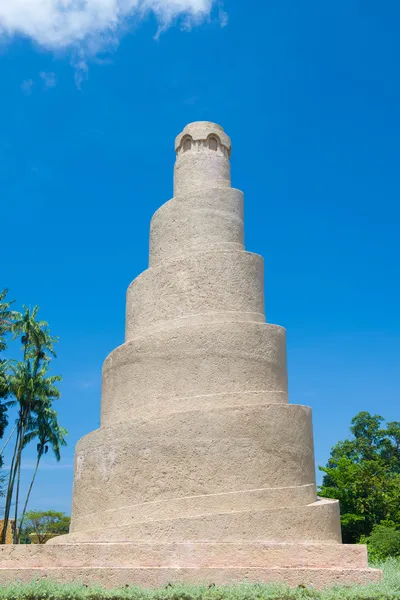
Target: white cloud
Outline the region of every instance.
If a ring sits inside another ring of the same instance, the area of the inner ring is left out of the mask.
[[[21,84],[21,88],[24,94],[29,95],[31,94],[34,83],[32,79],[30,79],[23,81],[23,83]]]
[[[183,17],[185,26],[197,24],[209,16],[215,0],[0,0],[0,39],[6,40],[18,35],[26,36],[41,46],[51,50],[76,49],[85,56],[95,54],[101,50],[117,43],[122,31],[126,30],[134,19],[144,18],[150,11],[156,16],[161,31],[177,18]]]
[[[57,82],[55,73],[49,72],[42,72],[41,71],[40,76],[43,81],[45,88],[48,88],[55,87]]]
[[[228,13],[221,8],[220,7],[219,14],[219,19],[221,28],[223,28],[227,26],[229,21]]]

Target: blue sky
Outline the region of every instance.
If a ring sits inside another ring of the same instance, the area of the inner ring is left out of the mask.
[[[58,404],[60,423],[69,429],[69,444],[58,466],[50,456],[45,462],[32,496],[31,508],[70,510],[74,445],[80,437],[99,426],[101,367],[107,353],[123,342],[125,291],[131,280],[147,267],[149,221],[154,211],[172,196],[173,140],[187,122],[206,119],[220,123],[233,139],[232,167],[233,185],[245,191],[246,247],[264,256],[267,320],[287,327],[290,401],[313,407],[316,463],[326,463],[331,446],[347,434],[350,420],[360,409],[379,413],[389,420],[399,420],[400,357],[399,278],[400,40],[398,33],[400,5],[394,0],[383,3],[359,1],[227,0],[208,11],[209,0],[187,0],[187,4],[202,11],[189,31],[184,12],[155,40],[160,17],[152,13],[122,20],[123,32],[114,34],[112,46],[102,46],[101,29],[87,33],[89,42],[72,43],[66,31],[58,32],[57,42],[47,40],[46,28],[21,12],[6,15],[0,7],[0,115],[0,201],[2,209],[0,289],[7,286],[18,304],[38,304],[60,342],[55,370],[63,375],[62,398]],[[30,477],[34,450],[26,458],[24,475]]]

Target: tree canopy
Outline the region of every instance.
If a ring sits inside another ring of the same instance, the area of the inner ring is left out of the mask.
[[[25,525],[22,531],[21,539],[29,544],[34,536],[36,543],[43,544],[50,538],[56,535],[61,535],[69,533],[70,519],[65,513],[52,510],[44,511],[33,510],[26,513],[25,518]]]
[[[8,290],[6,289],[0,291],[0,440],[3,436],[8,423],[7,412],[7,407],[3,400],[8,396],[9,392],[8,377],[7,378],[8,361],[4,358],[2,353],[7,349],[7,336],[11,329],[13,321],[14,313],[11,309],[12,301],[8,301],[7,298]],[[3,464],[3,458],[0,452],[0,469]],[[0,495],[2,495],[2,491],[0,487]]]
[[[400,524],[400,422],[389,422],[384,425],[384,418],[364,411],[359,413],[352,419],[350,428],[351,438],[339,442],[331,449],[331,456],[326,466],[319,469],[324,472],[323,483],[319,490],[320,496],[338,499],[340,503],[343,542],[354,543],[371,534],[374,527],[382,522],[389,521],[395,524]]]

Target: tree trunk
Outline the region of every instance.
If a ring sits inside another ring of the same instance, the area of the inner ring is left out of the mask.
[[[18,424],[17,438],[14,449],[13,457],[11,462],[9,478],[7,491],[6,498],[6,503],[5,507],[3,525],[3,529],[0,542],[5,545],[6,540],[10,511],[16,473],[16,461],[20,444],[20,434],[21,436],[20,424]]]
[[[20,439],[19,449],[18,450],[17,461],[15,467],[15,474],[17,477],[16,495],[15,502],[15,515],[13,539],[13,543],[15,544],[17,539],[17,533],[18,511],[19,494],[20,484],[20,476],[21,466],[22,454],[24,443],[26,429],[27,413],[23,417]]]
[[[19,525],[17,537],[17,543],[19,543],[22,528],[26,512],[29,499],[33,486],[38,470],[39,464],[43,453],[42,449],[40,449],[38,454],[37,459],[35,470],[28,490],[26,498]]]
[[[19,494],[20,486],[21,464],[21,456],[20,454],[19,458],[17,470],[17,477],[16,492],[15,501],[14,522],[13,543],[16,544],[18,543],[18,530],[17,526],[18,512]]]
[[[4,451],[8,444],[17,427],[17,425],[16,423],[13,429],[9,435],[3,447],[0,452],[0,456],[2,456]]]

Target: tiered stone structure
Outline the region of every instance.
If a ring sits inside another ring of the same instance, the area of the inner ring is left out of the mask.
[[[380,571],[369,570],[364,546],[343,546],[341,542],[338,501],[316,498],[311,408],[288,404],[285,329],[265,322],[264,305],[263,259],[243,248],[243,193],[231,187],[230,174],[231,141],[220,126],[202,121],[188,125],[176,139],[174,195],[152,218],[150,240],[150,267],[133,281],[127,291],[126,342],[111,353],[104,363],[100,429],[84,437],[77,445],[71,533],[50,541],[44,548],[16,548],[11,556],[1,551],[0,579],[25,575],[34,564],[34,576],[49,573],[60,580],[98,581],[109,586],[134,582],[144,585],[160,585],[173,580],[223,583],[234,580],[279,581],[319,585],[380,579]],[[18,555],[25,569],[16,566]]]

